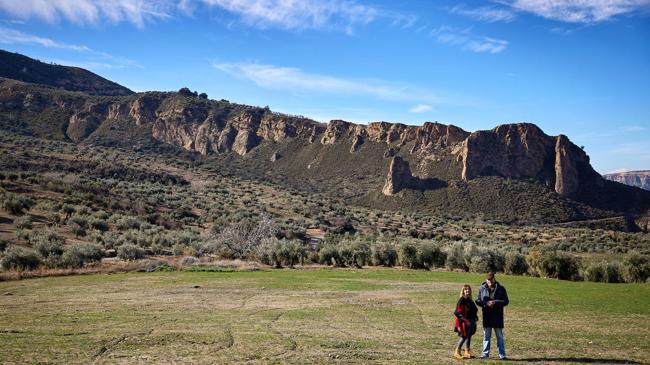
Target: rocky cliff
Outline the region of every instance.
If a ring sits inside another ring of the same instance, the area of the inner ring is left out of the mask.
[[[641,171],[633,171],[617,173],[613,173],[602,175],[608,180],[618,182],[627,185],[641,188],[646,190],[650,190],[650,170],[645,170]]]
[[[149,144],[169,146],[208,157],[227,159],[226,168],[237,165],[236,173],[248,173],[263,177],[281,173],[295,181],[318,183],[310,186],[325,191],[338,189],[367,203],[390,207],[401,207],[405,204],[435,206],[440,209],[488,211],[496,202],[509,220],[523,209],[527,215],[537,217],[542,209],[560,204],[563,217],[591,217],[604,214],[601,210],[645,212],[650,206],[650,193],[606,181],[594,171],[585,152],[564,136],[549,136],[533,123],[502,124],[491,130],[468,132],[456,126],[430,122],[416,126],[397,123],[379,122],[362,125],[340,120],[321,123],[303,117],[275,113],[268,109],[208,99],[188,90],[176,92],[150,92],[119,96],[98,96],[0,78],[0,129],[20,133],[75,142],[137,148]],[[515,213],[504,212],[514,203],[499,200],[532,198],[539,202],[521,205]],[[600,210],[595,214],[580,203]]]
[[[467,180],[480,176],[492,175],[516,179],[536,179],[553,188],[559,194],[563,196],[569,196],[577,192],[582,184],[591,184],[598,183],[599,176],[590,166],[588,157],[583,150],[574,145],[565,135],[553,137],[547,135],[534,124],[526,123],[517,124],[501,125],[489,131],[480,131],[472,133],[463,143],[459,157],[463,164],[462,179]]]
[[[571,196],[579,191],[582,184],[598,184],[599,176],[590,166],[588,156],[565,136],[548,136],[534,124],[526,123],[501,125],[491,130],[469,133],[456,126],[427,122],[420,126],[412,126],[396,123],[379,122],[362,125],[335,119],[326,125],[309,119],[275,113],[266,108],[257,108],[173,93],[150,92],[112,100],[104,98],[81,98],[77,95],[51,94],[46,90],[6,81],[0,94],[0,108],[5,110],[43,112],[59,115],[67,137],[72,141],[81,142],[93,135],[104,124],[117,121],[149,130],[153,139],[204,155],[230,153],[245,155],[262,143],[282,143],[288,140],[300,140],[306,143],[318,143],[324,146],[345,144],[351,154],[357,153],[368,143],[385,146],[385,155],[393,158],[386,186],[393,186],[382,189],[386,195],[395,194],[404,188],[417,186],[409,176],[413,176],[408,161],[415,163],[417,175],[423,179],[442,178],[426,168],[431,163],[447,159],[449,164],[457,164],[460,174],[454,178],[467,181],[483,176],[498,176],[503,178],[523,180],[530,179],[541,182],[562,196]]]

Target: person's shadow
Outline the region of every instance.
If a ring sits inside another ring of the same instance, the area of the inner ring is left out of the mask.
[[[644,364],[644,363],[632,360],[620,359],[597,358],[577,357],[536,357],[532,358],[508,358],[509,361],[518,362],[538,362],[549,363],[558,362],[581,363],[587,363],[610,364]]]

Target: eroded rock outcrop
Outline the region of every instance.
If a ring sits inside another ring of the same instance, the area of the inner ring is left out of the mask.
[[[86,111],[82,111],[75,114],[70,118],[66,131],[66,135],[72,140],[76,142],[80,142],[87,137],[101,125],[101,121],[93,114]]]
[[[156,116],[156,112],[160,103],[159,99],[147,95],[143,95],[131,103],[130,107],[129,116],[135,120],[136,125],[142,125],[146,123],[154,123]]]
[[[413,183],[413,177],[408,162],[399,156],[394,156],[391,162],[386,180],[382,191],[384,195],[393,195],[405,188],[410,187]]]
[[[486,176],[493,175],[515,179],[535,179],[545,183],[559,194],[565,196],[569,196],[577,192],[582,179],[593,179],[595,174],[584,151],[570,142],[566,136],[551,137],[545,134],[534,124],[522,123],[518,124],[501,125],[489,131],[480,131],[472,133],[463,143],[463,147],[459,154],[459,158],[462,162],[462,179],[469,180],[479,176]]]

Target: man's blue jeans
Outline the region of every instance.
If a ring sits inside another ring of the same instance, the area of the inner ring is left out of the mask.
[[[506,358],[505,346],[504,341],[503,328],[498,328],[484,327],[483,353],[482,351],[483,357],[488,357],[490,352],[491,339],[491,335],[493,328],[496,335],[497,341],[497,345],[500,358]]]

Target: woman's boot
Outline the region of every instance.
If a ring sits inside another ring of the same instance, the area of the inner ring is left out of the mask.
[[[454,355],[454,358],[457,359],[463,359],[463,357],[460,351],[460,348],[456,348]]]
[[[468,348],[466,348],[463,355],[463,358],[468,359],[475,357],[471,354],[471,350]]]

